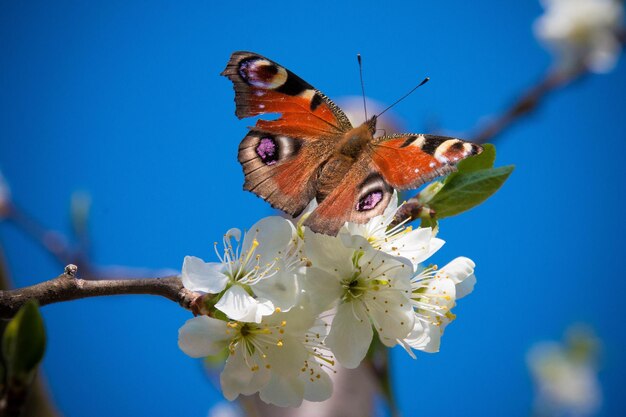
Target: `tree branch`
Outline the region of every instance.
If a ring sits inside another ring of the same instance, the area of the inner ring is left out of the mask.
[[[535,110],[550,92],[568,83],[581,77],[587,73],[586,67],[581,67],[572,72],[551,72],[547,74],[535,85],[525,92],[515,100],[509,108],[467,140],[475,143],[482,144],[487,143],[506,129],[513,125],[517,120]]]
[[[36,299],[41,306],[53,303],[98,296],[133,294],[145,294],[162,296],[176,302],[187,310],[192,310],[194,302],[202,295],[185,289],[179,276],[172,276],[161,278],[131,279],[101,280],[93,281],[76,278],[77,266],[69,264],[65,269],[64,273],[51,280],[28,287],[12,290],[0,291],[0,318],[12,318],[24,303],[31,299]]]
[[[473,135],[470,136],[469,141],[480,144],[486,143],[514,124],[519,119],[535,110],[541,103],[551,92],[572,82],[577,81],[589,74],[589,69],[585,63],[581,62],[578,66],[569,70],[554,70],[548,73],[535,85],[530,88],[516,99],[509,108]],[[626,29],[619,29],[615,34],[623,49],[626,45]]]

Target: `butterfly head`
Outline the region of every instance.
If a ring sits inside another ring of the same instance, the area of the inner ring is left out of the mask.
[[[365,123],[371,135],[374,136],[374,135],[376,131],[377,120],[377,116],[375,115],[365,122]]]

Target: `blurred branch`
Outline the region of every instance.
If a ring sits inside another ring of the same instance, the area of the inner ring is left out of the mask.
[[[147,278],[155,276],[164,276],[175,275],[177,271],[170,269],[136,268],[116,265],[100,266],[92,263],[89,255],[90,239],[87,231],[85,218],[78,220],[76,214],[72,214],[73,230],[78,242],[73,245],[69,243],[73,240],[56,231],[46,228],[42,223],[15,204],[10,202],[3,207],[3,215],[6,222],[12,224],[37,243],[61,265],[75,264],[79,268],[84,279],[93,280],[104,280],[109,279],[116,280],[122,277],[129,279],[134,278]],[[3,273],[0,268],[0,279]]]
[[[53,303],[98,296],[133,294],[159,295],[176,302],[186,309],[192,310],[193,304],[201,295],[188,290],[183,285],[181,279],[177,276],[172,276],[161,278],[131,279],[103,280],[94,281],[75,278],[77,267],[71,264],[65,267],[64,273],[51,280],[28,287],[12,290],[0,291],[0,318],[11,318],[28,299],[36,299],[41,306]]]
[[[535,111],[552,92],[573,82],[580,80],[589,74],[589,69],[586,65],[581,63],[578,67],[568,70],[555,70],[547,72],[537,83],[518,96],[507,109],[480,128],[476,129],[475,133],[466,136],[470,142],[481,144],[491,141],[524,117]],[[396,213],[392,226],[404,222],[408,223],[424,217],[423,209],[428,209],[421,204],[418,193],[404,203]],[[617,34],[617,38],[624,48],[626,45],[626,30],[620,30]]]
[[[11,287],[11,282],[4,252],[2,244],[0,242],[0,290],[7,289]]]
[[[571,72],[560,72],[562,71],[549,72],[537,83],[517,98],[510,107],[469,138],[468,140],[475,143],[482,144],[487,143],[505,130],[510,127],[519,119],[537,109],[541,102],[547,97],[549,93],[587,74],[587,70],[584,66]]]
[[[11,222],[38,243],[62,265],[66,265],[70,263],[76,263],[82,267],[83,263],[78,260],[79,256],[77,256],[60,233],[49,230],[34,218],[18,207],[14,203],[9,203],[6,208],[5,220]]]
[[[551,92],[572,82],[580,79],[589,74],[589,69],[585,64],[581,64],[576,68],[566,71],[560,71],[556,70],[549,72],[536,84],[520,95],[504,112],[474,134],[469,136],[469,141],[480,144],[486,143],[491,140],[511,126],[522,117],[537,109],[540,104]],[[616,34],[617,40],[621,43],[622,47],[626,46],[626,30],[622,29]]]

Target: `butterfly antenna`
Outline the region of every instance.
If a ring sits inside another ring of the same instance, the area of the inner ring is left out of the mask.
[[[357,57],[359,68],[360,81],[361,85],[363,101],[365,116],[365,120],[369,119],[368,118],[367,114],[366,101],[363,78],[362,69],[362,62],[361,55],[357,53]]]
[[[429,81],[430,77],[426,77],[424,80],[407,93],[380,113],[375,117],[379,117],[394,106],[403,100],[411,94],[420,87]]]

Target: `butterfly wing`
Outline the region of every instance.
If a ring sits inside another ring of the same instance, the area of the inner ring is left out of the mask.
[[[455,171],[455,165],[460,161],[468,157],[482,152],[482,147],[472,143],[449,137],[424,134],[401,134],[377,138],[370,150],[370,155],[373,163],[384,179],[392,187],[399,190],[414,189],[435,178]]]
[[[415,188],[439,176],[445,175],[455,170],[454,165],[461,160],[481,152],[480,146],[454,138],[421,134],[401,134],[376,138],[372,144],[359,158],[344,177],[339,185],[327,196],[305,222],[314,232],[336,235],[345,222],[365,223],[372,218],[383,213],[393,195],[393,189],[403,190]]]
[[[348,221],[358,223],[365,223],[373,217],[383,213],[393,195],[393,189],[380,173],[367,153],[363,153],[344,176],[341,182],[319,205],[310,215],[304,224],[316,232],[331,235],[336,235],[343,225]]]
[[[315,183],[319,167],[333,154],[335,141],[352,127],[344,113],[328,98],[292,72],[263,56],[249,52],[234,52],[222,74],[233,82],[235,93],[236,115],[241,118],[279,112],[280,117],[274,120],[258,120],[256,125],[242,141],[239,150],[239,160],[243,167],[245,178],[244,188],[263,198],[273,206],[296,217],[315,196]]]
[[[245,176],[244,189],[248,190],[269,202],[272,206],[285,212],[295,217],[299,215],[316,195],[316,187],[317,173],[320,168],[320,164],[332,154],[332,148],[325,140],[307,141],[301,137],[277,135],[255,130],[251,130],[241,143],[239,149],[239,161],[242,165]]]
[[[352,126],[344,113],[326,96],[296,75],[278,64],[256,53],[239,51],[232,54],[226,68],[221,74],[230,79],[234,85],[237,117],[242,118],[271,113],[281,113],[277,120],[257,120],[256,129],[271,133],[293,136],[304,136],[312,138],[336,136],[350,130]]]

